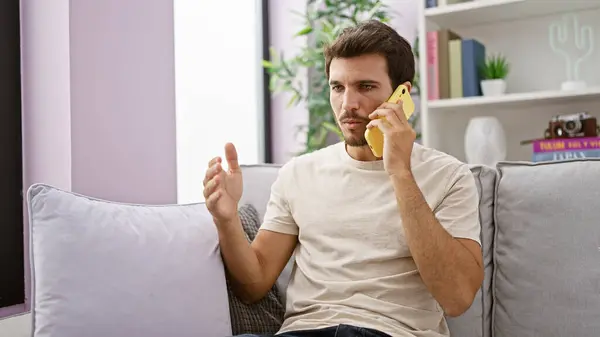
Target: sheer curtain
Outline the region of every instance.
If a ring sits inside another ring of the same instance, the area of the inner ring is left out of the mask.
[[[241,164],[253,164],[262,162],[264,133],[262,92],[263,82],[261,65],[262,51],[262,35],[261,0],[251,0],[231,2],[223,1],[174,0],[177,139],[178,203],[185,203],[203,201],[202,184],[208,161],[216,155],[224,156],[223,147],[226,142],[233,142],[236,146]]]

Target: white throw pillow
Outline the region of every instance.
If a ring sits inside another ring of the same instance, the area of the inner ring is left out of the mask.
[[[29,207],[31,247],[33,337],[165,337],[220,337],[232,335],[224,270],[218,246],[218,237],[211,218],[204,204],[153,206],[124,204],[100,200],[60,190],[49,185],[35,184],[29,190],[27,196]]]

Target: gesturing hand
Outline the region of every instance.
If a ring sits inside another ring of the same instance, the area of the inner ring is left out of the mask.
[[[385,102],[381,105],[372,113],[368,116],[373,120],[367,126],[367,128],[378,127],[384,135],[384,145],[383,158],[385,168],[389,175],[408,172],[411,170],[410,162],[413,145],[416,138],[416,133],[409,124],[406,118],[400,100],[397,104]]]
[[[204,195],[207,207],[217,225],[231,221],[237,214],[238,203],[242,195],[243,183],[241,169],[238,162],[238,158],[236,150],[233,144],[227,143],[225,146],[225,155],[228,166],[228,171],[225,171],[222,166],[222,157],[215,157],[209,162],[207,171],[203,182],[204,188]]]

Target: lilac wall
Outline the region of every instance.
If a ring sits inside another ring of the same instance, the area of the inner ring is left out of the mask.
[[[284,163],[297,152],[303,150],[305,136],[302,134],[296,135],[297,126],[306,124],[308,121],[308,115],[304,104],[301,103],[296,106],[289,108],[285,108],[290,96],[286,93],[281,93],[273,96],[271,104],[272,131],[272,140],[273,162],[278,163]],[[291,38],[295,33],[303,27],[301,18],[291,12],[293,10],[302,13],[306,13],[306,0],[269,0],[269,8],[270,44],[277,50],[282,50],[285,55],[292,55],[298,52],[302,46],[306,44],[306,38]]]
[[[70,16],[70,53],[72,165],[72,190],[84,194],[116,201],[159,204],[176,202],[175,110],[173,1],[155,0],[104,0],[100,1],[71,1]]]

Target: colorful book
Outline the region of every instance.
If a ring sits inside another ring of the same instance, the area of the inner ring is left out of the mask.
[[[458,98],[463,97],[462,70],[462,40],[450,40],[449,43],[449,60],[450,98]]]
[[[589,137],[585,138],[569,138],[551,139],[547,139],[537,140],[533,142],[533,153],[549,153],[565,151],[579,151],[596,150],[600,150],[600,137]]]
[[[480,84],[481,78],[479,72],[479,68],[484,64],[486,52],[485,47],[482,43],[474,39],[467,39],[462,41],[462,77],[463,97],[481,96],[482,94]]]
[[[437,32],[431,31],[427,33],[427,77],[428,99],[431,100],[435,100],[439,99],[438,75],[437,50]]]
[[[453,40],[460,40],[462,37],[451,31],[446,29],[427,33],[427,66],[428,70],[427,79],[429,93],[428,98],[432,100],[450,98],[450,79],[449,42]]]
[[[583,150],[567,151],[545,152],[534,153],[532,159],[533,162],[554,161],[573,159],[590,158],[600,158],[600,149],[597,150]]]

